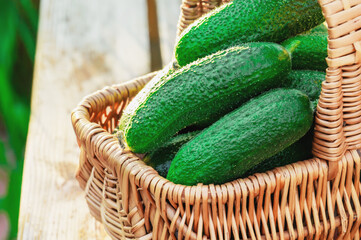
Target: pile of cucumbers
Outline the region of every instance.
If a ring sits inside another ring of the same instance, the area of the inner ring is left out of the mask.
[[[125,109],[119,122],[116,134],[122,144],[135,153],[145,154],[144,161],[172,182],[185,185],[206,184],[221,184],[257,172],[261,172],[290,163],[310,158],[313,133],[313,119],[325,74],[327,51],[327,29],[323,23],[324,19],[317,0],[236,0],[225,4],[197,20],[185,30],[179,38],[175,48],[176,64],[169,65],[157,74],[138,94]]]

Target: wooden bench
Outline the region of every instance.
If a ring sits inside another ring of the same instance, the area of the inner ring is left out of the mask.
[[[32,100],[32,110],[26,149],[20,209],[18,239],[108,239],[101,225],[91,217],[83,193],[74,177],[78,163],[79,151],[74,133],[71,125],[70,114],[83,97],[106,86],[128,80],[150,72],[150,50],[154,51],[149,36],[154,37],[154,33],[148,31],[148,12],[153,15],[157,10],[160,45],[163,66],[170,61],[175,39],[181,0],[157,0],[155,9],[155,0],[135,0],[127,1],[111,0],[107,1],[95,0],[61,0],[41,0],[40,19],[38,36]],[[158,65],[152,59],[153,67]]]

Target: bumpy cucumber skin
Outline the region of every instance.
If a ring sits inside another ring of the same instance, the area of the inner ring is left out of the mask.
[[[171,76],[159,79],[144,88],[133,100],[125,110],[120,120],[119,129],[123,131],[125,142],[132,151],[138,153],[145,153],[157,148],[167,141],[176,133],[185,127],[210,118],[217,118],[251,98],[267,90],[281,85],[286,75],[290,70],[290,57],[287,51],[280,45],[273,43],[248,43],[241,46],[233,47],[206,57],[175,71]]]
[[[232,3],[225,4],[197,20],[183,32],[178,41],[175,48],[175,56],[180,66],[184,65],[222,49],[223,45],[236,39],[245,42],[261,41],[266,42],[281,42],[290,37],[306,31],[318,25],[324,21],[321,9],[317,0],[234,0]]]
[[[271,170],[277,167],[283,166],[300,161],[305,160],[312,158],[312,150],[313,130],[312,126],[308,133],[299,140],[280,152],[273,156],[263,161],[245,173],[242,177],[246,177],[253,174],[258,173],[263,173],[267,171]]]
[[[161,176],[166,177],[170,166],[171,162],[180,148],[186,143],[192,139],[202,131],[195,131],[177,135],[169,141],[159,148],[144,156],[143,160],[146,164],[154,168]]]
[[[327,53],[327,44],[328,46],[327,37],[328,37],[327,33],[314,33],[310,34],[305,34],[299,35],[289,39],[281,44],[286,48],[290,45],[294,43],[295,41],[299,41],[300,43],[295,49],[292,54],[292,69],[299,69],[312,70],[325,71],[328,66],[326,61]]]
[[[326,23],[323,23],[314,28],[310,30],[305,32],[305,34],[312,34],[317,33],[328,34],[328,30],[326,25],[324,24]]]
[[[312,126],[308,133],[299,140],[290,146],[270,158],[263,161],[242,176],[245,177],[257,173],[265,172],[272,169],[292,163],[308,159],[312,157],[312,151],[313,129],[314,127]],[[288,74],[287,79],[283,87],[287,88],[291,88],[299,90],[304,93],[310,98],[314,111],[315,111],[319,97],[320,93],[321,93],[322,83],[325,79],[325,73],[323,72],[307,70],[293,70]]]
[[[314,110],[316,109],[318,101],[321,91],[322,87],[322,83],[325,79],[326,75],[324,72],[309,70],[292,70],[287,76],[282,87],[289,88],[297,89],[301,91],[307,95],[312,103]]]
[[[235,179],[241,176],[247,171],[264,160],[274,155],[292,144],[306,134],[312,124],[313,118],[313,111],[308,97],[303,93],[294,89],[275,89],[253,99],[239,108],[228,114],[200,133],[195,138],[184,145],[179,151],[172,162],[168,173],[167,178],[177,184],[194,185],[198,183],[211,184],[221,184]]]

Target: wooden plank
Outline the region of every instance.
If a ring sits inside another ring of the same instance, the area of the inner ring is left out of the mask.
[[[142,0],[123,1],[115,0],[102,1],[98,0],[41,0],[40,18],[32,101],[32,110],[26,150],[19,221],[19,230],[18,239],[108,239],[101,225],[90,216],[83,192],[75,179],[75,173],[78,163],[79,151],[71,124],[70,112],[84,96],[108,85],[121,82],[149,72],[149,61],[148,32],[146,16],[146,2]]]
[[[159,25],[159,33],[161,44],[161,48],[162,60],[163,66],[167,65],[172,59],[175,42],[176,41],[177,25],[180,13],[181,0],[157,0],[158,19]]]

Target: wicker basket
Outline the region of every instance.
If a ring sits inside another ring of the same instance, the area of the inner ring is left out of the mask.
[[[313,148],[314,158],[275,169],[266,173],[258,174],[221,185],[206,185],[188,186],[176,185],[160,176],[133,153],[123,150],[116,139],[111,134],[124,108],[143,86],[153,77],[155,72],[127,83],[106,88],[86,97],[72,113],[72,121],[81,151],[77,178],[81,186],[86,192],[86,199],[93,217],[102,222],[109,235],[114,239],[277,239],[361,239],[360,174],[360,158],[358,150],[361,146],[361,0],[319,0],[329,27],[329,51],[327,77],[323,85],[316,116],[315,138]],[[183,0],[181,17],[179,23],[179,32],[199,16],[220,4],[220,1],[202,0]]]

